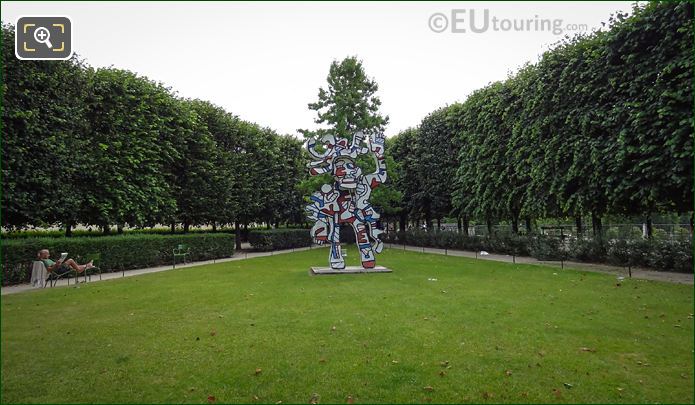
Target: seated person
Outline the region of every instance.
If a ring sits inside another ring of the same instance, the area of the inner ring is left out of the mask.
[[[81,273],[88,269],[94,267],[91,261],[83,265],[79,265],[72,259],[68,259],[64,261],[58,260],[57,262],[50,259],[49,257],[50,253],[48,249],[43,249],[38,252],[38,259],[42,261],[46,267],[47,271],[50,273],[54,273],[58,275],[62,275],[70,271],[71,268],[77,271],[77,273]]]

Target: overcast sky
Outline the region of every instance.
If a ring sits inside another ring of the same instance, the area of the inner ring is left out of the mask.
[[[162,82],[183,96],[208,100],[245,119],[295,136],[298,128],[315,128],[315,113],[307,109],[307,103],[315,101],[319,87],[324,86],[331,61],[353,55],[363,60],[367,73],[378,82],[383,114],[391,116],[386,135],[392,135],[419,123],[424,116],[438,107],[464,100],[474,90],[505,77],[526,62],[536,62],[540,54],[564,35],[595,30],[615,11],[630,11],[632,2],[492,2],[360,3],[158,2],[20,2],[2,1],[2,21],[14,24],[17,17],[23,15],[66,15],[72,18],[75,51],[92,66],[123,68]],[[472,32],[483,30],[485,20],[488,24],[486,32]]]

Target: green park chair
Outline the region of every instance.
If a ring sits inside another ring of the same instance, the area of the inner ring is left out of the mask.
[[[175,268],[177,258],[182,256],[183,260],[183,263],[186,264],[186,259],[190,252],[188,245],[184,244],[178,244],[177,247],[173,249],[173,258],[174,256],[173,264],[173,268]]]

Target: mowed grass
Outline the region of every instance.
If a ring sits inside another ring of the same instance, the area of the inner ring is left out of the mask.
[[[389,250],[378,257],[379,263],[394,269],[392,274],[350,275],[309,277],[308,267],[326,264],[327,249],[301,252],[172,271],[67,288],[49,289],[2,297],[2,402],[192,402],[300,403],[391,402],[634,402],[693,403],[693,286],[625,279],[618,287],[614,276],[534,266]],[[351,264],[356,264],[355,247],[349,249]]]

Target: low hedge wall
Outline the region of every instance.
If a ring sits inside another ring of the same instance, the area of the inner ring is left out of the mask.
[[[116,230],[112,230],[110,234],[104,234],[101,230],[97,229],[85,230],[87,229],[76,229],[72,231],[72,237],[104,237],[128,235],[138,235],[142,234],[151,235],[180,235],[184,234],[182,229],[177,227],[173,234],[169,227],[155,227],[157,228],[124,229],[122,234],[118,234]],[[37,238],[48,237],[60,238],[65,237],[65,230],[56,230],[32,229],[30,230],[20,230],[4,232],[0,235],[3,239]],[[210,229],[204,229],[192,228],[185,234],[218,233],[228,233],[235,234],[234,228],[226,227],[220,227],[214,232]]]
[[[382,236],[384,242],[428,247],[479,251],[483,250],[493,253],[535,257],[540,260],[570,260],[595,263],[606,263],[621,266],[634,266],[650,268],[662,271],[693,272],[692,240],[680,241],[676,240],[642,239],[627,240],[577,239],[567,240],[563,243],[558,238],[541,235],[520,236],[514,235],[496,235],[487,237],[469,236],[455,232],[429,232],[419,230],[404,232],[393,232]]]
[[[108,272],[172,264],[173,260],[172,250],[179,244],[187,244],[191,250],[186,260],[195,261],[229,257],[234,254],[234,235],[221,233],[169,235],[120,235],[116,236],[56,238],[52,237],[15,239],[3,240],[0,249],[2,257],[2,286],[30,281],[30,266],[40,249],[49,249],[53,260],[63,252],[69,252],[69,257],[81,262],[81,257],[94,253],[101,253],[100,267],[103,272]]]
[[[248,240],[254,250],[261,251],[266,251],[287,249],[311,246],[312,240],[308,229],[272,229],[270,230],[253,230],[249,231]]]

